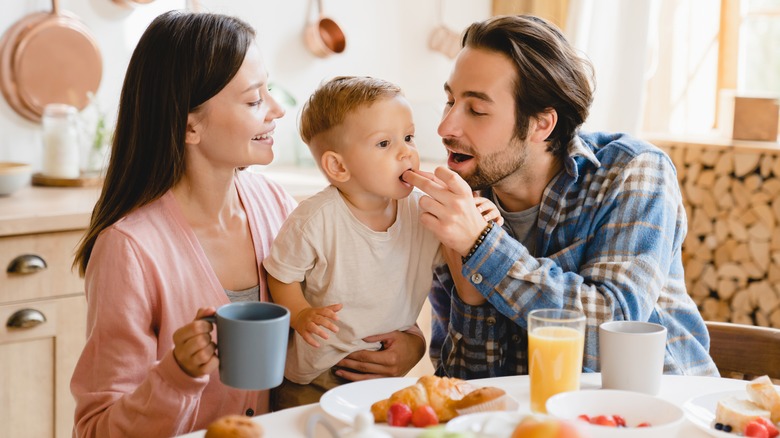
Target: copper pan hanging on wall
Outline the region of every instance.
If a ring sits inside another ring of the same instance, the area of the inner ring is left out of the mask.
[[[39,122],[45,106],[50,103],[67,103],[81,110],[89,103],[88,92],[97,92],[102,76],[102,58],[98,47],[88,28],[74,15],[59,10],[59,0],[52,0],[52,11],[48,13],[35,13],[24,17],[7,31],[0,42],[0,89],[11,107],[22,116],[30,120]]]
[[[316,18],[308,22],[304,30],[304,41],[310,52],[319,57],[323,58],[333,54],[342,53],[346,47],[346,38],[340,26],[332,19],[325,16],[322,4],[322,0],[316,0],[317,12]]]

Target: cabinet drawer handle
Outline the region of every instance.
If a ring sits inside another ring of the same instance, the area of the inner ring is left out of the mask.
[[[38,310],[26,308],[28,309],[22,309],[11,315],[7,322],[6,327],[15,328],[21,329],[34,327],[46,322],[46,317]]]
[[[7,268],[7,273],[12,274],[18,274],[22,275],[35,273],[47,269],[47,263],[43,258],[37,255],[25,254],[26,255],[21,255],[13,259]]]

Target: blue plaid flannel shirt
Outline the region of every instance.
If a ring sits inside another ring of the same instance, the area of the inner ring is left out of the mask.
[[[623,134],[580,133],[570,145],[564,164],[565,171],[545,189],[539,210],[536,250],[534,256],[502,227],[494,227],[461,271],[488,300],[480,306],[469,306],[459,299],[446,264],[436,268],[429,297],[433,310],[430,355],[438,375],[468,379],[527,374],[527,314],[534,309],[557,308],[579,310],[586,314],[584,372],[599,371],[598,325],[610,320],[634,320],[656,322],[668,329],[664,373],[694,375],[719,375],[709,353],[709,335],[696,306],[686,291],[680,248],[687,231],[687,222],[674,166],[666,154],[654,146]]]

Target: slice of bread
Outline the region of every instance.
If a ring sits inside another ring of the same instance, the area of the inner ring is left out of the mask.
[[[716,422],[725,425],[730,425],[732,428],[732,433],[743,433],[746,426],[749,422],[759,417],[769,418],[770,412],[762,408],[749,400],[738,398],[734,396],[730,396],[718,401],[716,409]]]
[[[750,400],[762,408],[769,411],[771,416],[771,421],[775,423],[780,422],[780,395],[772,383],[771,379],[767,376],[762,376],[753,380],[747,384],[747,392]]]

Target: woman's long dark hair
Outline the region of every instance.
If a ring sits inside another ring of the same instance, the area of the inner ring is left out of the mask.
[[[92,213],[90,225],[76,252],[74,266],[78,266],[80,274],[84,275],[96,240],[100,232],[135,209],[159,198],[178,182],[184,173],[185,136],[188,114],[222,90],[238,71],[255,36],[255,30],[242,20],[226,15],[172,11],[158,16],[148,27],[138,42],[129,63],[121,94],[110,159],[101,195]]]

